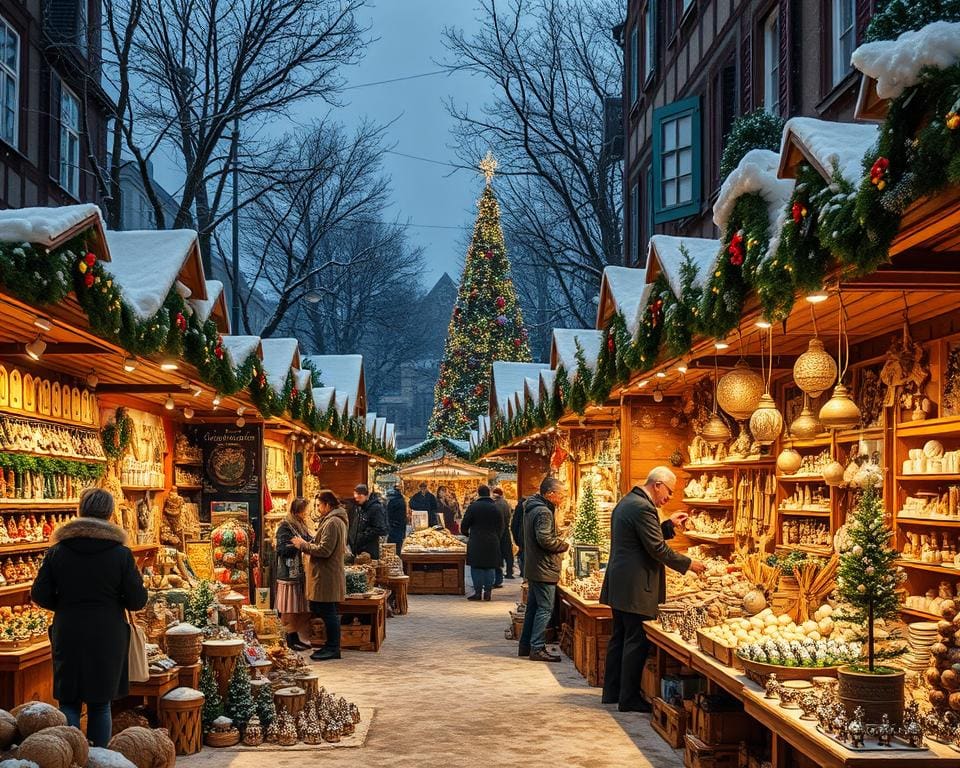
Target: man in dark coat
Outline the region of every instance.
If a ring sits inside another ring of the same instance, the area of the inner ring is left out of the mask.
[[[514,541],[517,547],[517,560],[521,578],[523,577],[524,569],[523,525],[524,506],[526,501],[526,497],[521,497],[514,509],[510,525],[510,530]]]
[[[524,575],[528,582],[528,598],[518,650],[518,656],[529,656],[530,660],[553,662],[560,662],[560,656],[549,652],[546,647],[546,629],[553,612],[557,584],[560,576],[563,553],[569,548],[569,544],[557,535],[555,516],[556,509],[563,501],[566,495],[566,488],[563,482],[555,477],[547,477],[540,483],[540,493],[527,498],[523,517],[524,565]]]
[[[660,466],[651,470],[643,486],[633,488],[616,506],[611,515],[611,549],[599,601],[610,606],[613,614],[612,632],[608,645],[602,699],[603,703],[618,703],[620,711],[650,712],[650,705],[641,697],[641,678],[649,648],[642,622],[657,617],[658,604],[666,600],[665,566],[681,573],[691,570],[700,575],[705,569],[704,564],[674,551],[665,541],[674,536],[675,528],[681,528],[688,516],[680,511],[661,523],[657,510],[671,500],[676,487],[676,476],[669,468]]]
[[[426,511],[428,514],[428,527],[434,527],[441,524],[438,512],[438,502],[436,497],[428,490],[428,486],[426,482],[421,482],[417,493],[412,496],[409,501],[409,507],[411,511]]]
[[[492,497],[495,504],[502,517],[503,525],[500,543],[501,555],[501,560],[496,569],[494,588],[502,588],[504,578],[513,579],[514,562],[513,547],[510,530],[511,516],[511,509],[504,495],[503,489],[499,486],[492,489]]]
[[[379,560],[379,551],[380,537],[388,535],[387,517],[379,495],[370,493],[368,487],[364,484],[358,484],[354,490],[354,500],[357,506],[356,515],[352,522],[352,527],[350,539],[351,550],[355,556],[365,552],[369,554],[373,560]]]
[[[88,715],[88,737],[96,746],[105,747],[111,736],[110,701],[128,695],[128,656],[130,629],[124,612],[143,609],[147,601],[147,594],[123,529],[109,522],[114,505],[112,496],[103,489],[84,491],[79,507],[79,516],[56,529],[31,590],[32,601],[55,613],[50,633],[53,662],[53,693],[71,726],[80,727],[81,705],[86,702]]]
[[[491,496],[490,487],[481,484],[478,488],[478,498],[468,506],[461,523],[461,533],[468,537],[467,548],[467,563],[471,569],[471,579],[475,592],[467,599],[471,601],[491,600],[491,591],[494,584],[496,569],[500,561],[500,542],[503,529],[503,519]]]
[[[395,485],[388,493],[387,507],[386,511],[389,531],[388,536],[388,542],[396,544],[396,552],[400,554],[406,533],[407,521],[407,502],[399,487]]]

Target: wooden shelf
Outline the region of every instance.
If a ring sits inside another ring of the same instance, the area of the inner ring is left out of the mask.
[[[25,592],[29,592],[34,581],[29,581],[15,584],[11,584],[0,586],[0,596],[18,594]]]
[[[9,510],[32,509],[40,508],[47,509],[75,509],[79,503],[79,499],[73,500],[45,499],[0,499],[0,511]]]
[[[874,440],[882,437],[884,433],[884,427],[871,427],[871,428],[860,430],[843,430],[837,432],[837,442],[855,442],[861,439],[866,440]]]
[[[121,487],[123,491],[142,492],[162,492],[168,489],[163,487],[137,486],[122,485]]]
[[[688,499],[684,498],[681,502],[693,507],[706,507],[731,508],[735,506],[735,502],[732,499],[724,501],[714,500],[706,500]]]
[[[896,564],[905,568],[909,568],[917,570],[922,570],[945,575],[955,575],[960,574],[960,568],[940,564],[926,563],[913,560],[902,559],[896,561]]]
[[[179,490],[194,491],[199,491],[203,489],[203,485],[191,485],[176,483],[172,484]]]
[[[178,466],[185,466],[202,467],[203,465],[202,461],[193,461],[175,460],[174,464]]]
[[[925,525],[934,525],[944,527],[960,527],[960,519],[929,517],[923,517],[899,516],[895,518],[898,524]]]
[[[688,472],[692,472],[700,470],[732,470],[736,467],[730,463],[711,463],[705,464],[691,464],[683,465],[682,469]]]
[[[792,549],[823,557],[830,557],[833,553],[832,548],[812,545],[796,544],[781,544],[776,545],[778,549]]]
[[[831,511],[822,509],[812,510],[781,508],[777,510],[779,514],[791,516],[814,517],[827,517],[831,515]]]
[[[895,426],[898,437],[936,437],[954,435],[960,435],[960,416],[951,416],[912,422],[899,423]]]
[[[158,549],[160,545],[156,543],[151,544],[139,544],[130,546],[131,551],[135,553],[142,553],[147,552]]]
[[[736,468],[749,468],[755,466],[762,466],[773,465],[776,461],[776,457],[769,456],[766,456],[755,459],[737,459],[724,461],[724,465]]]
[[[808,475],[778,475],[777,480],[785,482],[815,482],[825,486],[827,485],[826,481],[823,478],[822,474],[812,474]]]
[[[824,448],[831,445],[832,440],[830,434],[818,436],[811,438],[790,438],[783,441],[784,447],[801,448]]]
[[[905,614],[927,620],[937,622],[942,620],[942,616],[924,611],[903,606],[900,609],[900,613]]]
[[[88,463],[106,464],[107,459],[102,457],[75,456],[61,453],[39,452],[41,451],[12,448],[4,448],[1,450],[5,453],[24,455],[42,458],[57,459]]]
[[[682,533],[689,539],[705,543],[720,545],[734,545],[734,534],[709,534],[686,530]]]
[[[897,475],[895,479],[902,482],[907,481],[953,481],[960,482],[960,474],[953,473],[949,474],[938,474],[916,473],[918,474]]]
[[[51,415],[44,415],[37,413],[30,413],[5,407],[0,407],[0,416],[5,416],[25,420],[29,420],[48,423],[53,425],[86,430],[92,432],[98,432],[98,427],[97,425],[55,417]]]
[[[25,542],[17,544],[13,544],[0,546],[0,556],[15,555],[26,553],[43,551],[49,548],[51,542],[45,541],[43,542]]]
[[[274,489],[270,488],[270,493],[277,495],[285,495],[293,493],[293,489]]]

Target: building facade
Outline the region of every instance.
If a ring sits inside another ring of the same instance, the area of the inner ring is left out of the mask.
[[[849,58],[860,41],[874,10],[875,0],[629,0],[626,22],[617,31],[624,49],[625,70],[623,96],[624,161],[624,264],[645,266],[647,242],[653,233],[706,237],[717,237],[711,211],[721,183],[719,168],[725,137],[737,116],[763,108],[786,119],[799,115],[834,120],[851,120],[856,100],[857,80]]]
[[[0,208],[100,202],[102,194],[96,171],[105,167],[107,119],[112,110],[111,100],[101,85],[100,0],[3,0],[0,4]]]

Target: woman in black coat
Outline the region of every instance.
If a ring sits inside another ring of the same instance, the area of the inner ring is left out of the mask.
[[[475,592],[467,599],[472,601],[491,600],[497,568],[501,559],[500,541],[504,526],[502,515],[493,500],[488,486],[480,485],[478,489],[478,498],[468,506],[461,524],[461,532],[468,537],[467,550],[467,563],[471,568],[471,578]]]
[[[87,738],[99,747],[106,747],[111,735],[110,701],[128,694],[128,655],[130,631],[125,612],[143,609],[147,601],[147,593],[122,529],[110,522],[114,506],[113,497],[102,489],[89,489],[81,495],[78,517],[55,530],[48,550],[32,586],[31,597],[34,602],[55,613],[49,634],[52,647],[54,694],[70,726],[80,727],[81,705],[86,702],[88,719]]]

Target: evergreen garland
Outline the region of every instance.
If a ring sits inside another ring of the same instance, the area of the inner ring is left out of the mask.
[[[102,462],[96,463],[90,463],[78,460],[55,458],[25,454],[17,454],[0,452],[0,469],[12,471],[18,475],[28,473],[41,475],[45,477],[62,476],[67,476],[86,484],[99,480],[104,474],[105,466]]]
[[[686,354],[692,347],[694,329],[700,325],[700,307],[703,295],[702,283],[698,279],[698,271],[685,245],[681,243],[680,250],[683,260],[680,269],[681,292],[679,296],[675,296],[672,291],[668,291],[664,299],[662,339],[668,356],[677,357]]]
[[[905,31],[918,30],[934,21],[960,21],[960,0],[889,0],[885,2],[881,0],[864,34],[864,43],[879,40],[895,40]]]
[[[634,343],[629,358],[632,365],[636,370],[645,371],[653,367],[658,359],[664,322],[664,310],[667,297],[673,295],[665,275],[661,271],[650,290],[647,302],[643,309]]]
[[[570,409],[579,415],[584,413],[588,404],[592,376],[585,358],[584,351],[579,341],[575,339],[575,358],[577,362],[577,369],[576,376],[570,386],[569,405]]]
[[[125,407],[117,407],[113,421],[107,423],[101,430],[101,442],[108,459],[115,461],[122,457],[130,443],[133,430],[133,421],[127,413]]]
[[[753,112],[736,118],[724,140],[724,145],[719,168],[721,179],[725,179],[735,169],[746,154],[753,149],[767,149],[779,152],[784,125],[784,120],[762,108]]]
[[[73,287],[71,266],[86,249],[83,236],[73,239],[64,245],[50,251],[42,247],[26,243],[0,243],[0,285],[12,295],[28,303],[36,305],[55,304],[62,301]]]
[[[620,312],[616,312],[607,323],[595,374],[591,383],[590,395],[592,402],[600,404],[606,401],[615,386],[626,384],[630,377],[631,369],[627,361],[631,346],[631,341],[624,318]]]
[[[549,420],[554,423],[558,421],[562,417],[565,412],[570,392],[570,386],[568,376],[564,366],[560,365],[557,369],[553,384],[553,390],[548,407]]]

